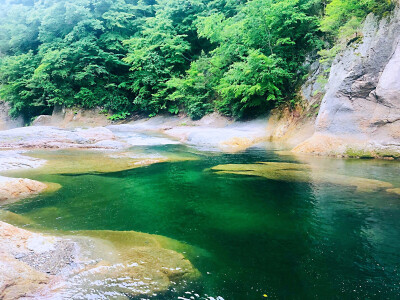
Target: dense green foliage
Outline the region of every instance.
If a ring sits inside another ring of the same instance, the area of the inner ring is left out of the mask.
[[[325,15],[321,22],[321,30],[332,34],[336,37],[339,37],[349,31],[354,33],[354,29],[359,27],[366,16],[368,14],[372,12],[379,16],[383,16],[394,8],[394,2],[391,0],[332,0],[326,7]]]
[[[325,37],[330,42],[327,47],[319,51],[320,58],[320,62],[326,66],[326,72],[330,71],[329,67],[336,55],[346,48],[349,43],[361,41],[362,37],[361,31],[363,21],[369,13],[372,13],[379,17],[384,17],[394,9],[395,5],[394,0],[331,0],[326,7],[323,18],[321,19],[320,26],[321,31],[325,33]],[[321,77],[327,77],[329,74],[326,74]]]
[[[349,36],[353,34],[370,11],[382,15],[394,6],[387,0],[332,0],[327,4],[321,0],[141,0],[10,0],[0,4],[0,97],[11,103],[13,115],[23,114],[27,118],[50,112],[55,105],[90,107],[100,106],[115,113],[112,119],[121,119],[135,112],[153,115],[162,112],[177,113],[183,110],[195,119],[215,110],[236,117],[253,116],[264,112],[280,103],[292,100],[307,70],[306,57],[316,58],[316,52],[329,47],[341,35]]]

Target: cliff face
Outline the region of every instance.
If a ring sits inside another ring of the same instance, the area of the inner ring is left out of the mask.
[[[24,126],[24,121],[22,117],[17,117],[19,118],[13,119],[8,115],[10,107],[9,104],[0,100],[0,130],[5,130]]]
[[[362,42],[356,46],[351,45],[335,59],[331,68],[329,79],[314,128],[314,134],[301,144],[294,148],[295,152],[311,153],[326,155],[335,155],[395,157],[400,157],[400,9],[396,9],[391,17],[381,20],[371,15],[367,18],[364,25]]]

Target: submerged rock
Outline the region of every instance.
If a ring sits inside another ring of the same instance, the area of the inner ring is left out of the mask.
[[[11,212],[6,210],[0,209],[0,220],[7,223],[12,224],[15,226],[22,227],[28,226],[34,224],[33,220],[30,218]]]
[[[133,232],[89,231],[59,234],[55,236],[36,233],[15,227],[0,221],[0,299],[15,299],[26,297],[38,299],[61,298],[87,298],[92,296],[98,298],[107,298],[111,296],[120,298],[166,292],[171,286],[175,288],[187,280],[193,280],[200,276],[198,272],[184,256],[169,248],[179,243],[162,237]],[[44,151],[40,154],[49,160],[44,164],[41,158],[26,158],[33,166],[28,164],[24,169],[41,166],[37,172],[59,172],[68,173],[102,171],[107,172],[141,166],[163,161],[166,157],[154,155],[140,155],[130,152],[114,152],[108,153],[92,151]],[[46,191],[57,189],[60,185],[43,183],[29,179],[0,177],[0,199],[3,203],[22,199]],[[12,213],[0,211],[0,218],[23,225],[34,223],[30,220]],[[19,172],[25,167],[19,164],[10,164],[3,168],[10,172],[14,169]],[[19,153],[7,151],[9,156],[13,154],[25,157]]]
[[[219,165],[212,168],[215,171],[220,174],[235,174],[251,176],[258,176],[274,180],[279,180],[283,181],[296,182],[325,183],[355,187],[361,192],[367,192],[383,190],[387,190],[393,188],[392,184],[387,182],[365,178],[348,176],[326,172],[325,170],[312,169],[309,165],[304,164],[269,162],[262,162],[255,164],[235,164]]]
[[[123,171],[162,162],[170,162],[197,159],[194,155],[175,153],[150,153],[139,150],[135,151],[131,150],[122,150],[108,151],[73,149],[66,149],[62,150],[55,150],[51,151],[45,150],[37,150],[26,153],[37,159],[46,159],[47,162],[39,168],[29,170],[22,172],[25,177],[27,173],[32,174],[74,174],[97,173],[106,173]],[[15,174],[20,175],[14,172]]]
[[[165,292],[171,287],[177,288],[181,284],[185,285],[185,281],[196,280],[200,274],[184,256],[172,250],[163,247],[167,244],[177,243],[163,237],[133,232],[91,231],[68,233],[57,236],[50,236],[32,232],[0,222],[0,275],[0,299],[17,299],[21,297],[42,298],[107,298],[111,295],[122,298],[133,296],[142,296]]]
[[[400,188],[395,188],[391,189],[388,189],[387,192],[396,194],[400,196]]]
[[[102,298],[112,295],[114,297],[145,296],[166,292],[171,286],[178,290],[180,285],[186,286],[186,282],[197,280],[200,274],[184,256],[172,250],[163,247],[167,244],[178,244],[180,243],[160,236],[134,232],[94,231],[77,232],[79,236],[68,237],[78,243],[82,253],[80,260],[85,262],[78,273],[68,278],[60,294],[64,297],[78,296],[85,298],[89,297]]]

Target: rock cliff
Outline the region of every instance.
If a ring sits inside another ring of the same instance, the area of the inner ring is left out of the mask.
[[[4,130],[11,129],[24,126],[24,121],[22,117],[17,117],[19,118],[14,119],[9,116],[10,105],[7,103],[0,100],[0,130]]]
[[[381,20],[372,15],[368,16],[364,24],[362,41],[355,45],[351,44],[341,53],[336,57],[332,65],[327,86],[314,127],[314,134],[309,138],[294,148],[294,152],[309,153],[325,155],[369,156],[374,157],[400,157],[400,11],[398,7],[392,15]]]

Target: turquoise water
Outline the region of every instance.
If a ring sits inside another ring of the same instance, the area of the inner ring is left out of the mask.
[[[288,162],[299,162],[296,158],[289,156],[280,156],[269,150],[261,149],[252,149],[238,154],[228,154],[201,152],[197,154],[198,160],[161,163],[126,171],[102,174],[36,174],[29,177],[42,181],[59,183],[64,187],[55,193],[41,196],[6,206],[7,210],[29,217],[34,221],[37,227],[55,230],[108,230],[125,231],[130,230],[166,236],[196,247],[198,251],[187,256],[203,276],[191,290],[192,294],[175,294],[163,295],[161,299],[191,298],[196,292],[202,298],[210,297],[228,299],[265,299],[265,294],[270,299],[394,299],[400,297],[400,196],[383,191],[367,192],[357,192],[354,187],[316,182],[291,182],[284,180],[271,180],[261,177],[227,174],[218,174],[209,168],[222,164],[245,164],[263,161]],[[382,180],[400,186],[399,163],[390,161],[345,160],[313,158],[305,162],[320,166],[328,172]],[[144,147],[143,151],[175,152],[185,150],[179,145]]]

